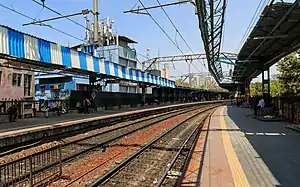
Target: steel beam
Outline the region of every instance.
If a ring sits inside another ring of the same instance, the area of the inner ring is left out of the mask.
[[[187,54],[185,55],[178,55],[172,56],[158,57],[144,61],[143,63],[151,63],[155,60],[157,62],[168,62],[183,61],[198,60],[202,59],[206,59],[205,54]]]
[[[194,2],[190,0],[184,0],[182,1],[181,1],[169,3],[159,5],[149,6],[151,7],[140,8],[128,10],[123,12],[124,13],[131,13],[144,14],[148,14],[144,12],[140,12],[140,11],[152,9],[158,8],[162,7],[171,6],[177,5],[185,3],[190,3],[194,4]]]
[[[156,61],[157,62],[170,62],[183,61],[187,62],[186,61],[196,60],[207,59],[206,54],[203,54],[200,53],[196,54],[188,54],[178,55],[170,56],[158,57],[151,59],[149,59],[141,63],[152,63],[155,59]],[[225,56],[221,59],[233,58],[236,58],[237,56],[237,54],[224,52],[219,55],[221,56]]]
[[[223,78],[222,71],[221,63],[217,60],[220,56],[220,51],[223,31],[224,19],[226,4],[227,0],[196,0],[196,5],[199,22],[199,26],[201,33],[202,39],[204,44],[204,48],[206,53],[206,58],[208,62],[208,66],[209,70],[212,74],[216,80],[219,85],[222,78]]]

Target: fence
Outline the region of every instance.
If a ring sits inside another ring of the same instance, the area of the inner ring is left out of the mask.
[[[29,100],[19,100],[15,101],[11,100],[3,100],[1,101],[0,102],[0,115],[7,115],[8,113],[8,109],[15,103],[18,109],[18,114],[20,118],[24,118],[27,115],[32,115],[31,117],[35,116],[35,112],[42,112],[44,107],[45,107],[46,103],[45,101],[39,100],[41,101]],[[65,108],[66,110],[70,109],[69,100],[50,100],[46,102],[56,102],[58,105],[59,106]]]
[[[0,186],[6,187],[7,186],[13,186],[17,187],[26,186],[35,186],[43,184],[48,182],[62,175],[62,167],[61,158],[62,160],[61,151],[61,146],[57,145],[49,149],[11,161],[7,162],[9,163],[0,164],[0,176],[1,182]]]
[[[300,123],[300,97],[276,97],[271,100],[273,101],[274,113],[278,116],[284,118],[292,122],[296,123]]]
[[[92,102],[98,107],[116,106],[127,105],[134,105],[141,104],[142,102],[142,94],[127,93],[109,92],[95,92],[95,98]],[[80,91],[73,91],[71,92],[70,103],[70,108],[76,108],[76,104],[78,101],[82,102],[86,97],[91,99],[92,92]],[[153,94],[147,94],[146,97],[146,103],[153,103],[155,99],[152,95]]]

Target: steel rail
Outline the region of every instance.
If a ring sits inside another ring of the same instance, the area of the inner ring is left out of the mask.
[[[162,185],[166,178],[169,172],[172,168],[173,166],[176,162],[181,153],[188,143],[195,133],[196,133],[200,132],[202,127],[205,122],[205,121],[209,115],[208,115],[201,120],[200,124],[196,126],[192,132],[181,146],[177,153],[174,157],[170,164],[169,165],[166,169],[164,173],[160,179],[159,180],[156,186],[156,187],[160,187]]]
[[[129,132],[125,134],[123,134],[115,138],[113,138],[105,142],[101,143],[101,145],[97,145],[90,149],[95,149],[95,148],[107,145],[107,144],[123,137],[133,133],[135,132],[151,126],[163,121],[164,121],[182,114],[193,111],[198,109],[196,108],[187,110],[185,109],[181,112],[175,113],[175,114],[165,118],[166,119],[159,120],[152,123],[144,126],[135,130]],[[85,173],[79,177],[72,181],[68,184],[65,186],[68,186],[76,181],[77,181],[94,170],[101,166],[102,165],[99,165]],[[76,155],[72,155],[68,158],[64,158],[62,161],[64,162],[69,160],[75,157],[81,155],[78,153],[74,154]],[[82,154],[86,152],[87,151],[82,151]],[[163,115],[165,115],[164,113]]]
[[[172,115],[157,121],[153,122],[149,124],[133,130],[131,131],[112,138],[108,140],[96,145],[89,148],[70,155],[64,158],[61,158],[61,160],[47,165],[34,171],[32,174],[33,175],[40,173],[49,169],[57,165],[57,164],[66,162],[71,160],[94,149],[98,147],[104,146],[114,141],[133,133],[151,126],[166,120],[188,112],[190,112],[197,109],[196,106],[192,106],[192,108],[187,108],[180,110]],[[58,145],[61,146],[61,149],[66,146],[72,144],[97,136],[116,130],[117,129],[112,129],[105,132],[102,132],[97,135],[93,135],[90,137],[85,137],[81,139],[70,142],[66,144]],[[30,174],[28,173],[25,175],[23,175],[11,181],[7,181],[6,184],[9,185],[14,183],[15,182],[20,182],[27,178],[29,178]],[[151,120],[155,118],[157,118],[157,116],[149,119],[142,120],[139,122],[134,122],[129,125],[125,126],[127,127],[131,125],[135,125],[135,124]],[[42,152],[34,153],[33,155],[29,155],[21,159],[25,159],[27,157],[28,157],[40,154],[45,152],[48,150],[43,150]],[[0,165],[0,167],[3,167],[13,162],[15,162],[18,160],[14,160]],[[55,149],[57,146],[50,148],[50,150]],[[171,113],[175,111],[172,111],[168,113]],[[165,115],[165,113],[161,115],[161,116]]]
[[[151,122],[151,123],[138,128],[128,132],[112,138],[97,145],[93,146],[89,148],[76,153],[62,159],[62,162],[65,162],[72,159],[76,157],[92,150],[98,147],[104,146],[114,141],[138,131],[154,125],[160,122],[162,122],[169,119],[185,113],[190,112],[197,109],[194,108],[192,109],[184,109],[184,110],[162,119],[157,121]],[[72,144],[89,139],[90,137],[86,138],[82,138],[85,140],[79,140],[74,142],[70,142],[69,145]],[[106,133],[108,132],[104,132],[97,135],[96,135],[90,138],[92,138]],[[138,124],[136,123],[132,123],[131,126],[134,125]],[[109,132],[111,132],[115,130],[114,128],[113,130],[109,130]],[[65,147],[65,145],[61,145],[64,147]],[[155,116],[154,118],[156,118]],[[140,123],[139,121],[138,123]]]
[[[89,185],[89,187],[94,187],[98,186],[107,180],[119,171],[125,166],[129,163],[146,150],[152,145],[175,129],[184,124],[188,121],[192,119],[200,114],[204,113],[214,108],[218,107],[219,106],[215,106],[208,109],[203,110],[197,113],[186,119],[182,122],[176,125],[151,141],[135,153],[123,161],[118,165],[114,168],[112,169],[104,175],[97,179],[96,181]]]
[[[74,131],[69,134],[64,135],[60,134],[48,138],[44,138],[39,141],[35,140],[35,142],[31,144],[29,144],[22,146],[24,144],[19,144],[12,146],[2,148],[9,151],[4,152],[0,152],[0,157],[20,151],[24,149],[26,149],[52,141],[53,141],[59,138],[68,137],[72,136],[75,134],[77,134],[89,131],[100,127],[98,126],[92,126],[94,127],[90,127],[77,130]],[[112,119],[108,118],[108,123],[111,122],[111,125],[115,125],[114,124],[123,122],[127,120],[131,120],[140,119],[138,118],[142,116],[145,117],[150,117],[148,116],[159,114],[163,112],[166,113],[178,110],[178,107],[174,106],[173,107],[167,108],[166,109],[168,110],[162,109],[160,109],[156,111],[148,111],[131,115],[121,116],[122,119]],[[199,105],[194,105],[190,106],[184,106],[184,108],[181,108],[182,110],[188,108],[197,106]],[[204,103],[199,103],[200,106]],[[109,120],[113,120],[114,121],[109,121]]]
[[[195,149],[197,142],[198,141],[195,141],[191,148],[183,165],[182,173],[186,173],[187,169],[188,169],[189,163],[192,158],[193,152]],[[180,187],[184,178],[184,175],[181,175],[177,181],[176,187]],[[204,144],[204,148],[202,149],[205,149],[207,145],[208,137],[208,130],[207,133],[205,137]],[[215,109],[208,117],[208,124],[210,124],[211,120],[211,118],[212,114],[217,110]],[[200,167],[203,166],[204,160],[205,159],[202,159],[200,162]],[[202,131],[199,131],[197,135],[198,138],[203,131]],[[204,158],[205,151],[204,153],[203,151],[203,158]]]

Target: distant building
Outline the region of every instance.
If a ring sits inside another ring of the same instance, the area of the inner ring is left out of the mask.
[[[192,83],[195,87],[199,87],[206,88],[206,89],[211,86],[215,84],[216,84],[216,82],[213,77],[210,73],[201,73],[203,74],[198,74],[193,76]]]
[[[116,36],[115,39],[116,40],[115,44],[111,45],[104,46],[97,49],[97,52],[100,58],[104,58],[110,61],[127,67],[127,68],[131,68],[136,69],[137,67],[137,54],[134,48],[129,46],[129,44],[131,44],[138,43],[133,40],[127,37],[123,36]],[[103,91],[114,92],[119,92],[136,93],[138,92],[138,88],[137,84],[131,83],[132,84],[124,83],[116,83],[114,84],[107,84],[103,89]]]
[[[161,76],[167,79],[170,79],[170,71],[168,66],[167,65],[166,63],[165,65],[161,72]]]
[[[10,62],[10,64],[6,63],[6,61],[0,59],[0,65],[1,63],[0,70],[0,101],[3,100],[23,99],[28,98],[33,98],[34,96],[34,72],[26,70],[24,70],[21,66],[11,65],[14,62]]]

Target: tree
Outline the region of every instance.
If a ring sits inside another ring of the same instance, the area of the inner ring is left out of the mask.
[[[251,83],[250,88],[250,94],[253,96],[257,95],[260,96],[262,95],[262,83],[260,82],[254,82],[256,83]]]
[[[283,93],[282,85],[279,81],[278,79],[276,80],[271,80],[270,83],[270,95],[273,97],[277,97],[282,95]]]
[[[184,79],[177,79],[175,82],[177,86],[187,87],[191,87],[192,86],[188,83],[184,81],[182,80]]]
[[[300,64],[299,53],[292,53],[281,60],[279,61],[278,66],[279,75],[278,78],[283,90],[283,93],[287,94],[291,94],[295,95],[300,93]]]
[[[270,95],[273,97],[277,97],[282,95],[283,93],[283,91],[282,86],[278,80],[271,80],[270,83]],[[252,96],[256,95],[261,96],[262,94],[262,83],[260,82],[254,82],[256,83],[251,83],[250,88],[250,93]]]

